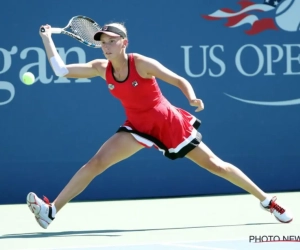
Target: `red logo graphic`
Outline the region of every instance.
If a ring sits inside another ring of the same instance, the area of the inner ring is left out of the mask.
[[[300,0],[265,0],[264,3],[255,3],[249,0],[243,0],[237,3],[241,6],[241,10],[236,11],[229,8],[222,8],[208,15],[203,15],[201,16],[207,20],[212,21],[224,19],[227,19],[225,26],[232,28],[239,27],[250,23],[251,28],[245,31],[246,34],[251,35],[255,35],[259,33],[263,32],[267,30],[282,30],[292,32],[300,31]]]

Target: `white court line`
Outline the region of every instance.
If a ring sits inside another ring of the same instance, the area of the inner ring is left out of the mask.
[[[58,247],[50,248],[40,248],[42,247],[36,248],[28,248],[16,249],[19,250],[55,250],[74,249],[94,248],[115,247],[120,247],[139,246],[157,245],[182,244],[196,243],[207,242],[213,242],[211,243],[224,241],[228,242],[229,241],[245,241],[245,239],[248,243],[248,238],[240,238],[238,239],[229,239],[209,240],[201,240],[181,241],[175,241],[171,242],[167,241],[155,242],[133,243],[117,244],[109,244],[100,246],[90,245],[76,246],[72,246],[57,248]],[[223,250],[227,250],[225,249],[220,249]]]
[[[220,248],[214,248],[206,246],[195,246],[191,245],[177,244],[163,244],[161,245],[169,246],[188,248],[199,249],[214,250],[232,250],[234,249]]]

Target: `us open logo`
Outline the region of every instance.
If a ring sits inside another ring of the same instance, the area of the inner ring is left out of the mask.
[[[296,32],[300,30],[300,0],[266,0],[262,3],[255,3],[249,0],[243,0],[238,3],[242,8],[239,10],[233,10],[229,8],[221,8],[210,14],[202,15],[203,18],[210,21],[216,21],[226,19],[228,23],[225,23],[225,26],[231,28],[235,28],[250,24],[251,28],[245,31],[246,34],[251,35],[256,35],[267,30],[275,30],[273,31],[283,30],[289,32]]]
[[[209,13],[202,13],[202,18],[212,22],[216,22],[216,25],[222,24],[226,27],[238,32],[242,31],[246,36],[260,36],[266,38],[265,33],[267,32],[272,33],[277,32],[286,33],[284,36],[300,31],[300,0],[236,0],[236,2],[230,1],[223,1],[219,9],[216,9]],[[248,43],[238,48],[235,54],[234,63],[239,73],[247,77],[255,77],[263,73],[264,77],[281,75],[286,76],[296,76],[300,75],[299,67],[300,63],[300,55],[299,53],[300,45],[296,39],[297,43],[289,43],[279,44],[274,42],[266,44],[256,43]],[[226,73],[226,66],[225,59],[215,55],[215,51],[220,49],[223,54],[226,53],[224,45],[217,44],[210,47],[205,45],[199,47],[203,50],[203,71],[199,74],[195,74],[191,72],[189,64],[189,51],[192,46],[183,46],[185,55],[185,70],[190,77],[200,77],[208,72],[210,76],[219,77]],[[225,95],[235,100],[249,104],[268,106],[281,106],[300,105],[300,98],[285,98],[282,100],[255,100],[252,98],[243,98],[224,92]],[[250,58],[244,59],[243,55],[245,50],[252,50],[251,59],[258,58],[257,68],[253,67],[254,71],[247,71],[245,65],[250,63]],[[212,61],[220,66],[220,73],[214,73],[207,65],[207,59]],[[283,67],[276,71],[275,66],[276,63],[281,63]],[[282,60],[286,60],[285,64]]]

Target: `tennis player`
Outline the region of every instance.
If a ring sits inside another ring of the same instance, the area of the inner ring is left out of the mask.
[[[43,200],[31,191],[27,196],[27,204],[41,227],[46,229],[54,219],[58,211],[70,201],[84,190],[94,178],[113,165],[133,155],[143,148],[155,147],[166,157],[172,160],[185,157],[214,174],[225,179],[256,197],[260,202],[261,207],[274,214],[275,218],[281,222],[286,223],[293,221],[292,213],[276,202],[276,198],[265,193],[240,170],[231,164],[220,159],[203,143],[201,134],[197,131],[201,122],[194,116],[186,111],[174,106],[163,96],[156,80],[158,78],[180,89],[187,99],[190,105],[195,107],[197,113],[205,108],[202,100],[198,99],[191,85],[187,80],[168,69],[154,59],[138,54],[126,54],[126,48],[128,44],[127,30],[123,24],[113,23],[101,27],[103,29],[94,35],[94,40],[101,42],[103,53],[106,59],[97,59],[86,63],[65,65],[57,51],[51,36],[49,25],[42,26],[47,30],[40,34],[45,47],[48,58],[53,70],[57,76],[71,78],[90,78],[99,76],[106,80],[108,91],[115,97],[120,100],[125,110],[127,119],[114,135],[103,144],[95,155],[83,166],[77,172],[53,202],[51,204],[45,196]]]

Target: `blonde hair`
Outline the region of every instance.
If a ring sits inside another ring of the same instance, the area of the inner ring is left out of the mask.
[[[121,23],[115,22],[114,23],[110,23],[105,25],[106,26],[112,26],[117,28],[123,31],[126,35],[126,39],[128,39],[127,30],[124,24],[125,23]]]

